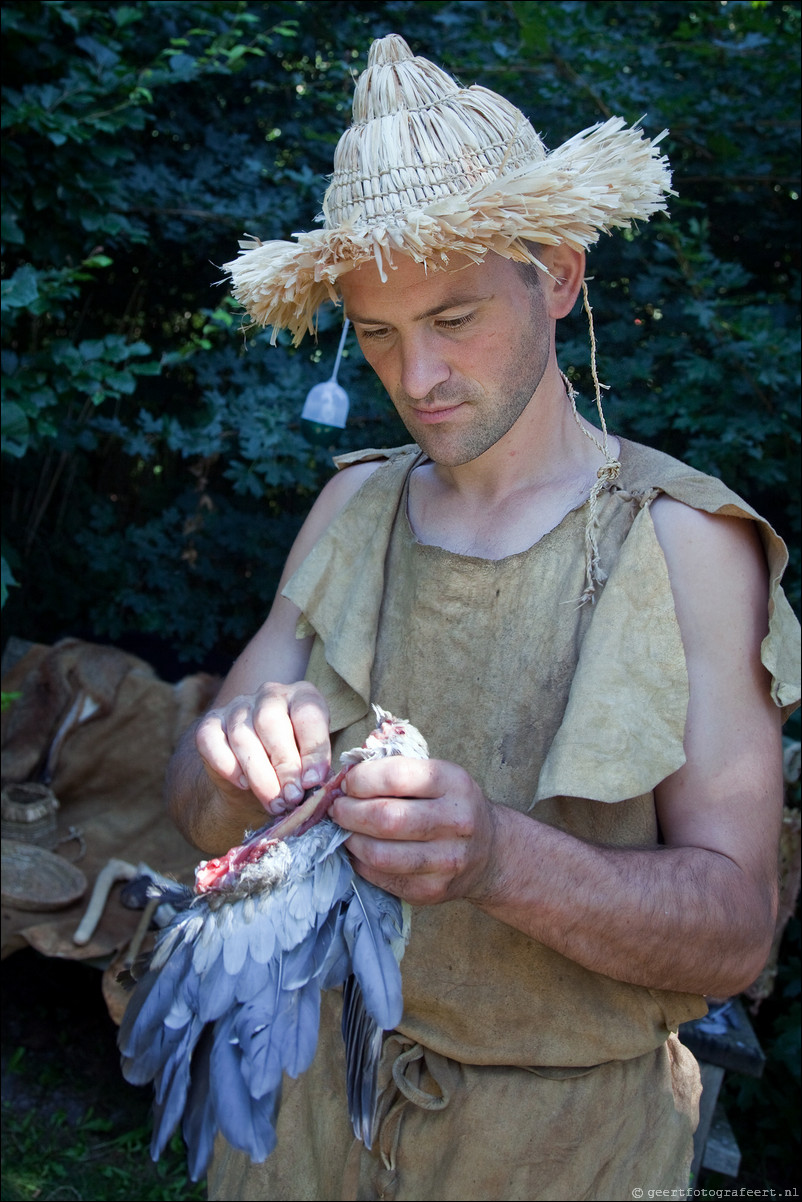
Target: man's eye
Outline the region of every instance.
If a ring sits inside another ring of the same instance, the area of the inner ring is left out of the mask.
[[[473,312],[450,319],[438,319],[438,324],[441,329],[452,330],[458,329],[472,322],[475,316]]]
[[[442,331],[455,331],[469,324],[475,320],[475,314],[471,312],[452,318],[436,318],[435,323],[436,328]],[[372,328],[362,328],[358,331],[359,339],[366,342],[386,340],[391,337],[394,331],[391,327],[374,327]]]

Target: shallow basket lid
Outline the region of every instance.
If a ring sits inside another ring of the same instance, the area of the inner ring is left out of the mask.
[[[2,902],[18,909],[45,912],[64,908],[81,899],[87,888],[87,881],[83,872],[73,864],[40,846],[10,839],[2,839]]]

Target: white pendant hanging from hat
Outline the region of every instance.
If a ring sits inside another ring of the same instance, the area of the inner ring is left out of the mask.
[[[350,322],[345,318],[332,374],[329,379],[312,387],[307,395],[301,414],[302,419],[321,425],[341,428],[345,428],[349,406],[349,399],[347,393],[337,382],[337,376]]]

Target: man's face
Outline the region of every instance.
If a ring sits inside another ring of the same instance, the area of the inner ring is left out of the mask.
[[[340,278],[347,317],[353,322],[364,355],[379,377],[413,438],[434,462],[453,467],[474,460],[504,437],[525,410],[544,374],[550,356],[552,327],[542,287],[528,285],[513,262],[491,254],[479,265],[455,255],[448,270],[430,270],[399,254],[384,284],[372,260]]]

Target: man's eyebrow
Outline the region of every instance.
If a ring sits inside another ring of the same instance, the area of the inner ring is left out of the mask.
[[[414,316],[412,321],[420,321],[428,319],[448,310],[466,305],[479,303],[493,298],[491,294],[479,294],[471,293],[453,297],[433,307]],[[372,318],[359,315],[350,310],[345,309],[345,316],[353,323],[368,325],[382,325],[389,324],[379,318]]]

